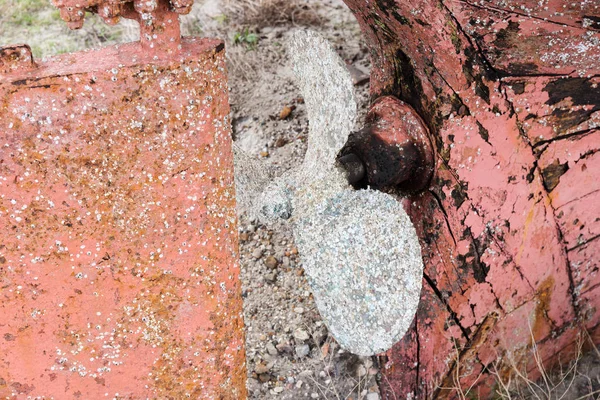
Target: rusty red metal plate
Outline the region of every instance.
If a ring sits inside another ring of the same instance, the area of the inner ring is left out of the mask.
[[[0,398],[100,399],[182,398],[237,399],[245,397],[245,359],[237,247],[237,236],[228,98],[223,43],[207,39],[184,39],[169,57],[150,53],[136,43],[57,57],[28,70],[8,68],[0,77],[0,269]]]

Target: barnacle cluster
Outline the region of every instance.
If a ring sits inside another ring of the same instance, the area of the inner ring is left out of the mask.
[[[53,4],[60,9],[60,13],[61,17],[71,29],[78,29],[82,27],[84,22],[86,12],[92,12],[98,14],[107,24],[112,25],[118,23],[121,17],[142,20],[148,19],[148,16],[158,11],[161,7],[165,7],[179,14],[186,14],[190,12],[195,0],[53,0]]]

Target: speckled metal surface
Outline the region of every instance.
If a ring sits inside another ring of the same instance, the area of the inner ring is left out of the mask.
[[[245,399],[245,365],[240,284],[238,278],[237,235],[229,111],[223,43],[207,39],[185,39],[168,54],[153,54],[137,43],[57,57],[28,70],[18,69],[0,76],[0,246],[0,398],[89,399],[184,399]]]

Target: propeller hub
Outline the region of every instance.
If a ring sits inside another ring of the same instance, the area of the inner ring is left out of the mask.
[[[392,96],[385,96],[377,99],[368,112],[364,128],[351,134],[339,160],[350,176],[354,176],[354,182],[349,182],[354,185],[366,187],[367,185],[377,189],[398,189],[402,192],[412,193],[425,189],[431,180],[434,170],[434,151],[426,125],[411,106]],[[355,162],[351,164],[344,161],[349,158],[354,159],[358,158],[363,163],[365,174],[357,179],[357,172],[350,172],[349,167],[353,167],[352,171],[356,171]]]

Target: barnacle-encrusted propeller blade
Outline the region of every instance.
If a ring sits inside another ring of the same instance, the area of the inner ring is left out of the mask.
[[[415,229],[400,202],[391,195],[372,190],[355,190],[347,183],[345,173],[336,166],[336,157],[346,142],[355,122],[357,107],[351,78],[343,62],[326,40],[311,31],[298,31],[294,36],[290,48],[297,81],[306,103],[310,121],[308,149],[302,166],[289,175],[275,179],[270,184],[262,183],[263,193],[252,197],[259,200],[258,216],[268,223],[278,218],[291,219],[295,238],[306,274],[319,310],[329,329],[341,346],[352,352],[363,356],[376,354],[387,350],[403,336],[411,324],[417,309],[420,296],[423,268],[419,244]]]

